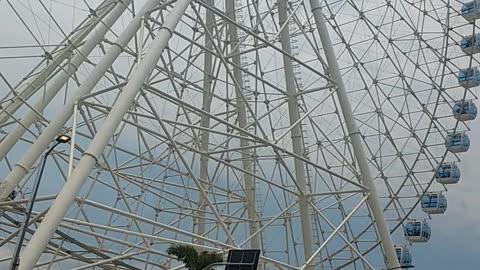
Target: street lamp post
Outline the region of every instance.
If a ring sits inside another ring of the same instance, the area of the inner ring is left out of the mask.
[[[45,153],[41,167],[37,178],[34,184],[33,191],[28,202],[28,210],[25,216],[25,219],[21,226],[20,235],[16,245],[15,251],[12,258],[10,266],[10,270],[14,270],[18,268],[19,264],[18,260],[25,236],[30,218],[33,210],[33,207],[38,191],[45,166],[48,155],[52,152],[54,148],[60,144],[69,142],[71,138],[66,135],[60,135],[56,140],[55,144]]]

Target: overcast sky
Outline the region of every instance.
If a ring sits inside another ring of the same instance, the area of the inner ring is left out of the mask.
[[[461,169],[462,174],[461,179],[457,185],[451,185],[447,186],[449,190],[446,194],[448,201],[448,209],[444,215],[434,215],[430,223],[432,230],[432,236],[430,240],[427,244],[418,244],[412,247],[414,264],[420,270],[428,270],[432,269],[445,270],[467,270],[480,269],[480,249],[479,245],[480,241],[480,178],[479,174],[480,148],[480,125],[478,119],[471,122],[472,131],[468,133],[471,140],[471,146],[468,152],[461,155],[462,160],[459,164]]]
[[[432,230],[432,236],[428,244],[417,244],[410,248],[413,254],[413,263],[418,269],[431,270],[480,269],[480,248],[478,244],[480,240],[480,173],[476,170],[480,169],[480,125],[477,119],[470,123],[472,130],[468,133],[471,140],[471,146],[468,152],[461,155],[462,161],[459,165],[463,176],[458,184],[447,186],[450,191],[446,194],[448,201],[448,211],[443,215],[434,215],[430,223]],[[5,12],[8,8],[3,0],[0,4],[0,34],[6,38],[0,39],[0,46],[15,44],[32,44],[32,40],[24,36],[25,32],[20,32],[16,30],[19,25],[14,22],[11,12]],[[0,70],[13,84],[19,80],[15,75],[17,70],[23,69],[25,64],[30,61],[24,60],[0,62]],[[0,98],[7,94],[7,88],[0,82]],[[0,258],[9,254],[5,250],[0,249]],[[11,43],[13,38],[17,39],[15,43]]]

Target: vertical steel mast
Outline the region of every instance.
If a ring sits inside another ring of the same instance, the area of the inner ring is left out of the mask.
[[[229,23],[229,30],[230,45],[232,49],[231,53],[235,56],[232,57],[233,67],[233,72],[236,83],[235,89],[238,120],[239,128],[244,129],[247,125],[246,105],[243,96],[243,87],[242,72],[239,68],[241,65],[238,46],[238,35],[237,28],[233,23]],[[244,173],[243,176],[245,186],[247,213],[249,221],[249,233],[254,234],[258,229],[256,206],[256,196],[254,179],[250,173]],[[243,163],[243,169],[249,172],[252,171],[251,151],[248,149],[249,143],[246,139],[240,139],[240,145],[243,149],[241,152]],[[235,4],[234,0],[226,0],[226,10],[227,16],[231,21],[236,22]],[[255,249],[260,249],[261,247],[259,236],[257,233],[251,240],[251,247]]]
[[[213,75],[212,71],[212,55],[211,51],[213,47],[213,40],[209,39],[207,34],[205,34],[205,45],[206,49],[204,55],[204,65],[203,94],[202,109],[210,114],[212,96],[211,92],[212,90]],[[203,235],[205,232],[205,212],[207,205],[204,196],[199,196],[199,203],[198,201],[199,209],[197,223],[197,230],[199,235]],[[200,179],[203,181],[208,181],[208,163],[209,159],[207,155],[202,155],[200,158]],[[215,21],[213,12],[208,8],[206,8],[206,12],[205,31],[211,33],[212,33]],[[208,152],[210,132],[205,130],[201,133],[200,138],[200,145],[202,152]],[[208,114],[202,114],[201,119],[201,127],[209,129],[210,125],[210,118]],[[215,1],[211,0],[207,0],[207,4],[213,7]],[[199,244],[204,241],[199,240]]]
[[[319,0],[310,0],[310,4],[317,28],[327,60],[332,79],[336,82],[337,86],[336,92],[345,121],[351,142],[354,150],[354,154],[361,174],[357,176],[361,182],[369,188],[369,192],[368,203],[374,217],[377,229],[380,235],[380,239],[387,258],[387,267],[390,269],[399,269],[400,267],[396,254],[390,232],[386,223],[384,213],[379,201],[377,192],[365,153],[362,136],[357,126],[349,100],[334,50],[332,45],[324,16],[320,4]]]
[[[126,84],[107,117],[81,158],[71,176],[67,181],[55,200],[52,205],[49,211],[26,247],[20,258],[20,263],[19,270],[29,270],[33,269],[40,256],[78,194],[93,167],[97,164],[99,158],[130,106],[140,90],[144,82],[150,74],[155,66],[173,34],[174,30],[191,1],[192,0],[179,0],[166,19],[157,34],[147,53],[140,64],[135,70],[127,84]]]
[[[281,31],[280,38],[282,49],[285,53],[283,57],[287,95],[289,115],[289,120],[291,125],[295,125],[291,130],[291,136],[293,148],[293,152],[297,155],[302,156],[304,155],[304,150],[302,140],[302,133],[300,123],[296,123],[299,119],[298,97],[296,87],[292,60],[289,56],[291,52],[290,34],[289,30],[287,10],[287,0],[279,0],[278,4],[279,22],[281,26],[285,25]],[[305,177],[305,164],[299,159],[294,157],[295,173],[295,179],[300,190],[299,201],[300,214],[302,230],[303,241],[305,261],[313,254],[313,244],[311,222],[308,204],[307,189],[307,183]],[[307,269],[311,269],[311,267],[307,265]]]

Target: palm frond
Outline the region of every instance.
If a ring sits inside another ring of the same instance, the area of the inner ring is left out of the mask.
[[[214,252],[203,251],[199,255],[195,248],[191,246],[185,245],[179,245],[173,244],[167,249],[167,253],[170,255],[176,256],[178,261],[184,262],[186,268],[190,270],[201,270],[213,263],[222,262],[223,258],[221,254]]]

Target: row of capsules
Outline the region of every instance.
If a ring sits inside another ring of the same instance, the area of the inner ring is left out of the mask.
[[[406,240],[415,243],[423,243],[428,241],[431,235],[431,229],[426,220],[413,220],[406,223],[404,233]],[[441,192],[427,192],[421,199],[421,207],[424,212],[428,214],[444,214],[447,208],[447,200]],[[438,183],[445,185],[458,183],[460,179],[460,170],[454,162],[444,162],[437,169],[435,178]],[[454,118],[461,122],[473,120],[477,117],[477,108],[472,100],[462,100],[455,102],[452,108]],[[454,132],[447,135],[445,143],[447,150],[453,153],[459,153],[466,152],[470,146],[470,141],[464,130],[460,132]],[[462,69],[457,76],[459,84],[465,88],[470,88],[480,86],[480,72],[477,67]],[[470,56],[480,52],[480,33],[465,37],[461,40],[460,45],[461,49],[465,54]],[[462,17],[469,22],[474,23],[475,20],[480,18],[480,0],[463,3],[461,11]],[[397,257],[402,268],[412,268],[412,256],[406,246],[395,246]]]

